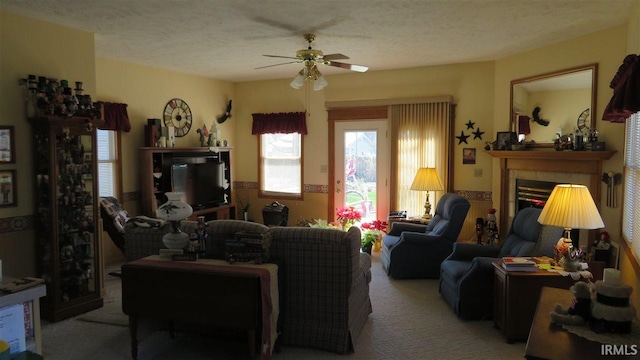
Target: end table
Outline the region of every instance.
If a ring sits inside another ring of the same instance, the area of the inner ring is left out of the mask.
[[[576,282],[569,276],[563,276],[557,273],[539,269],[535,272],[520,272],[506,271],[501,265],[501,260],[493,262],[494,272],[494,312],[493,317],[495,326],[501,330],[509,343],[518,340],[526,340],[532,323],[541,289],[545,286],[564,289],[568,289]]]

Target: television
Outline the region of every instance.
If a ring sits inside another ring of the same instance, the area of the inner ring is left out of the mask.
[[[172,192],[180,192],[184,193],[184,201],[191,205],[195,210],[218,206],[226,204],[225,163],[214,157],[208,158],[178,158],[174,159],[171,169],[172,187]]]

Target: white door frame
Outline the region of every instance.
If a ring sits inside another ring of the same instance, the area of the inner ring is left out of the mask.
[[[334,179],[330,179],[334,184],[336,191],[333,192],[335,206],[337,207],[344,203],[345,191],[345,171],[344,167],[345,163],[344,154],[344,133],[347,131],[377,131],[376,178],[376,208],[377,220],[381,220],[386,221],[389,210],[390,195],[389,190],[389,174],[390,170],[389,159],[388,119],[376,119],[369,120],[339,121],[335,123],[334,139],[335,155],[333,166]]]

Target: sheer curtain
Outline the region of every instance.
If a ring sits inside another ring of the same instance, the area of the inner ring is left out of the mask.
[[[392,127],[391,150],[396,156],[391,155],[391,183],[390,189],[396,189],[396,192],[391,194],[391,209],[406,210],[409,215],[419,215],[424,213],[424,205],[426,193],[422,191],[411,191],[410,187],[418,169],[422,167],[435,167],[445,188],[444,192],[450,191],[448,177],[450,164],[451,122],[453,107],[452,102],[434,102],[428,103],[393,105],[389,109]],[[433,193],[432,191],[429,200],[434,210],[441,192]]]

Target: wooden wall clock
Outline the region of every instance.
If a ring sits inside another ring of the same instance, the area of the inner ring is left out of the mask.
[[[164,109],[163,117],[165,126],[174,126],[175,137],[181,137],[186,135],[189,131],[192,125],[192,115],[191,110],[187,103],[183,100],[178,98],[174,98],[167,103]]]

